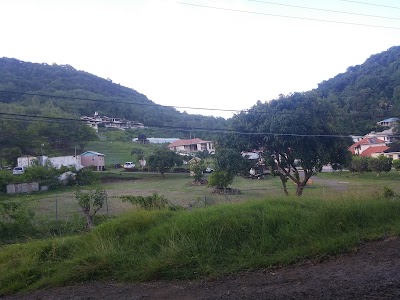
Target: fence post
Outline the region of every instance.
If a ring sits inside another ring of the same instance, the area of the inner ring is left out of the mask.
[[[55,202],[56,218],[56,227],[59,234],[59,229],[58,214],[58,199],[56,195],[55,197]]]
[[[106,212],[108,218],[109,216],[109,212],[108,201],[108,197],[106,197]]]

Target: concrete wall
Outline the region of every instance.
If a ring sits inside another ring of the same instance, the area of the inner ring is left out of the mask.
[[[36,192],[34,191],[39,191],[39,183],[37,182],[33,182],[29,183],[11,184],[7,185],[7,194],[25,193]]]

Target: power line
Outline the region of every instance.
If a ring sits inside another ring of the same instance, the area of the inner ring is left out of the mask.
[[[78,97],[61,96],[55,95],[43,94],[24,92],[18,92],[12,91],[0,90],[0,93],[7,93],[12,94],[33,96],[59,99],[79,101],[88,101],[104,103],[123,104],[136,105],[158,107],[173,108],[190,109],[197,110],[216,111],[220,111],[241,113],[264,114],[270,114],[266,111],[259,111],[246,109],[240,110],[229,109],[209,108],[189,107],[175,106],[171,106],[147,103],[143,103],[132,101],[116,101],[101,99],[93,99]],[[337,117],[343,117],[348,116],[353,117],[357,116],[378,118],[387,117],[386,115],[373,113],[369,114],[365,113],[342,113],[338,114],[325,114],[326,116]],[[281,115],[312,115],[312,113],[304,112],[300,113],[286,112],[274,112],[274,114]]]
[[[99,99],[94,99],[77,97],[63,96],[45,94],[41,94],[25,92],[18,92],[12,91],[0,90],[0,93],[4,93],[20,95],[24,95],[42,97],[53,98],[57,98],[67,100],[74,100],[87,101],[104,103],[123,104],[128,104],[132,105],[133,104],[143,106],[161,107],[170,108],[188,109],[197,110],[219,111],[232,112],[241,112],[242,110],[225,109],[215,108],[190,107],[182,106],[175,106],[161,105],[153,103],[143,103],[132,101],[118,101]]]
[[[274,17],[294,19],[300,20],[320,22],[340,24],[358,26],[378,28],[398,30],[400,30],[400,27],[396,27],[380,25],[375,25],[359,23],[355,23],[342,21],[327,20],[293,16],[273,14],[253,11],[242,10],[211,6],[196,4],[181,2],[176,2],[179,4],[198,7],[213,9],[226,11],[244,13],[261,15]]]
[[[279,3],[266,1],[256,0],[248,0],[248,1],[261,3],[266,4],[276,5],[280,6],[297,8],[310,10],[337,13],[351,15],[361,16],[366,17],[370,17],[386,19],[395,20],[400,20],[400,18],[389,17],[376,15],[363,14],[359,13],[348,12],[335,10],[331,10],[327,9],[310,7],[294,5]]]
[[[379,4],[370,3],[358,1],[346,0],[337,0],[339,1],[353,3],[365,5],[380,7],[395,9],[396,9],[400,10],[400,7],[391,6]]]
[[[233,134],[253,136],[261,135],[268,136],[273,136],[296,137],[301,137],[340,138],[348,138],[351,134],[304,134],[288,133],[266,132],[259,132],[243,131],[231,130],[224,128],[216,128],[194,127],[185,127],[162,125],[150,124],[146,127],[153,128],[170,130],[179,131],[202,131],[216,133]],[[52,117],[37,116],[33,115],[20,114],[0,113],[0,116],[5,115],[7,118],[12,116],[17,117],[23,116],[24,117],[36,119],[37,121],[41,121],[46,122],[53,119],[59,121],[66,121],[87,122],[79,119],[64,118]],[[398,139],[400,136],[392,136]],[[27,119],[23,121],[28,121]]]

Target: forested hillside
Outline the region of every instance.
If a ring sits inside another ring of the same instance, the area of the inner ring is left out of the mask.
[[[320,97],[338,105],[341,109],[343,114],[351,114],[346,120],[346,127],[355,134],[364,134],[372,130],[375,123],[385,117],[400,117],[400,45],[389,49],[383,52],[372,56],[360,65],[349,67],[345,73],[339,74],[333,78],[322,82],[315,91]]]
[[[45,104],[60,108],[63,111],[76,116],[91,115],[96,111],[103,115],[138,121],[150,126],[178,126],[191,128],[198,127],[212,128],[219,127],[224,127],[226,121],[222,118],[209,117],[198,115],[191,115],[179,112],[173,108],[159,106],[142,94],[136,91],[83,71],[75,70],[71,65],[53,65],[23,62],[16,59],[0,58],[0,103],[17,103],[24,106],[38,109]],[[54,97],[35,96],[30,94],[53,95]],[[88,99],[92,101],[78,99]]]
[[[43,152],[48,155],[65,154],[73,154],[76,147],[78,151],[83,149],[86,142],[96,139],[95,132],[78,119],[84,115],[93,115],[96,110],[101,115],[138,121],[156,130],[157,134],[184,138],[188,138],[195,133],[197,137],[212,138],[212,131],[194,131],[193,128],[226,128],[226,119],[182,113],[173,108],[160,106],[151,101],[144,95],[134,90],[114,83],[110,80],[103,79],[83,71],[79,71],[68,65],[53,65],[25,62],[10,58],[0,58],[0,168],[2,163],[15,163],[17,157],[21,155],[38,155]],[[137,133],[133,131],[129,136]]]
[[[25,62],[10,58],[0,58],[0,157],[8,157],[7,162],[21,154],[38,154],[44,150],[48,153],[70,152],[76,146],[83,148],[84,143],[97,137],[81,122],[72,121],[83,115],[92,115],[96,110],[101,115],[122,118],[143,123],[164,136],[187,138],[193,133],[198,137],[206,139],[215,139],[215,134],[207,129],[225,129],[233,120],[182,113],[173,108],[157,105],[142,94],[136,91],[83,71],[76,70],[70,65],[53,65]],[[331,123],[339,134],[364,134],[377,129],[376,122],[387,117],[400,117],[400,45],[383,52],[372,56],[361,65],[349,67],[347,71],[319,84],[317,89],[302,94],[314,99],[329,102],[334,109],[331,114],[339,116]],[[251,120],[254,124],[265,123],[265,114],[257,114],[257,120]],[[282,95],[282,99],[293,98],[295,104],[297,95]],[[263,110],[267,108],[258,104],[249,110]],[[254,126],[249,128],[245,130],[257,130]],[[195,128],[205,128],[196,132]],[[130,136],[137,134],[134,130]]]

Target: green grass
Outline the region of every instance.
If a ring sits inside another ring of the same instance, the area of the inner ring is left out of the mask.
[[[160,279],[173,279],[211,277],[247,269],[252,269],[290,264],[306,259],[320,259],[350,249],[360,242],[400,233],[400,202],[376,197],[352,197],[330,200],[304,197],[300,198],[277,198],[230,204],[226,204],[188,211],[136,211],[127,213],[98,226],[91,233],[65,238],[57,238],[8,246],[0,248],[0,295],[88,280],[142,281]]]
[[[142,145],[138,143],[134,142],[111,141],[107,140],[98,140],[100,141],[89,142],[85,147],[85,151],[89,150],[99,152],[105,154],[105,162],[106,166],[111,166],[117,164],[122,164],[126,161],[132,161],[137,163],[138,161],[135,155],[131,156],[132,149],[142,149],[146,154],[150,154],[154,150],[156,146],[154,145]]]

